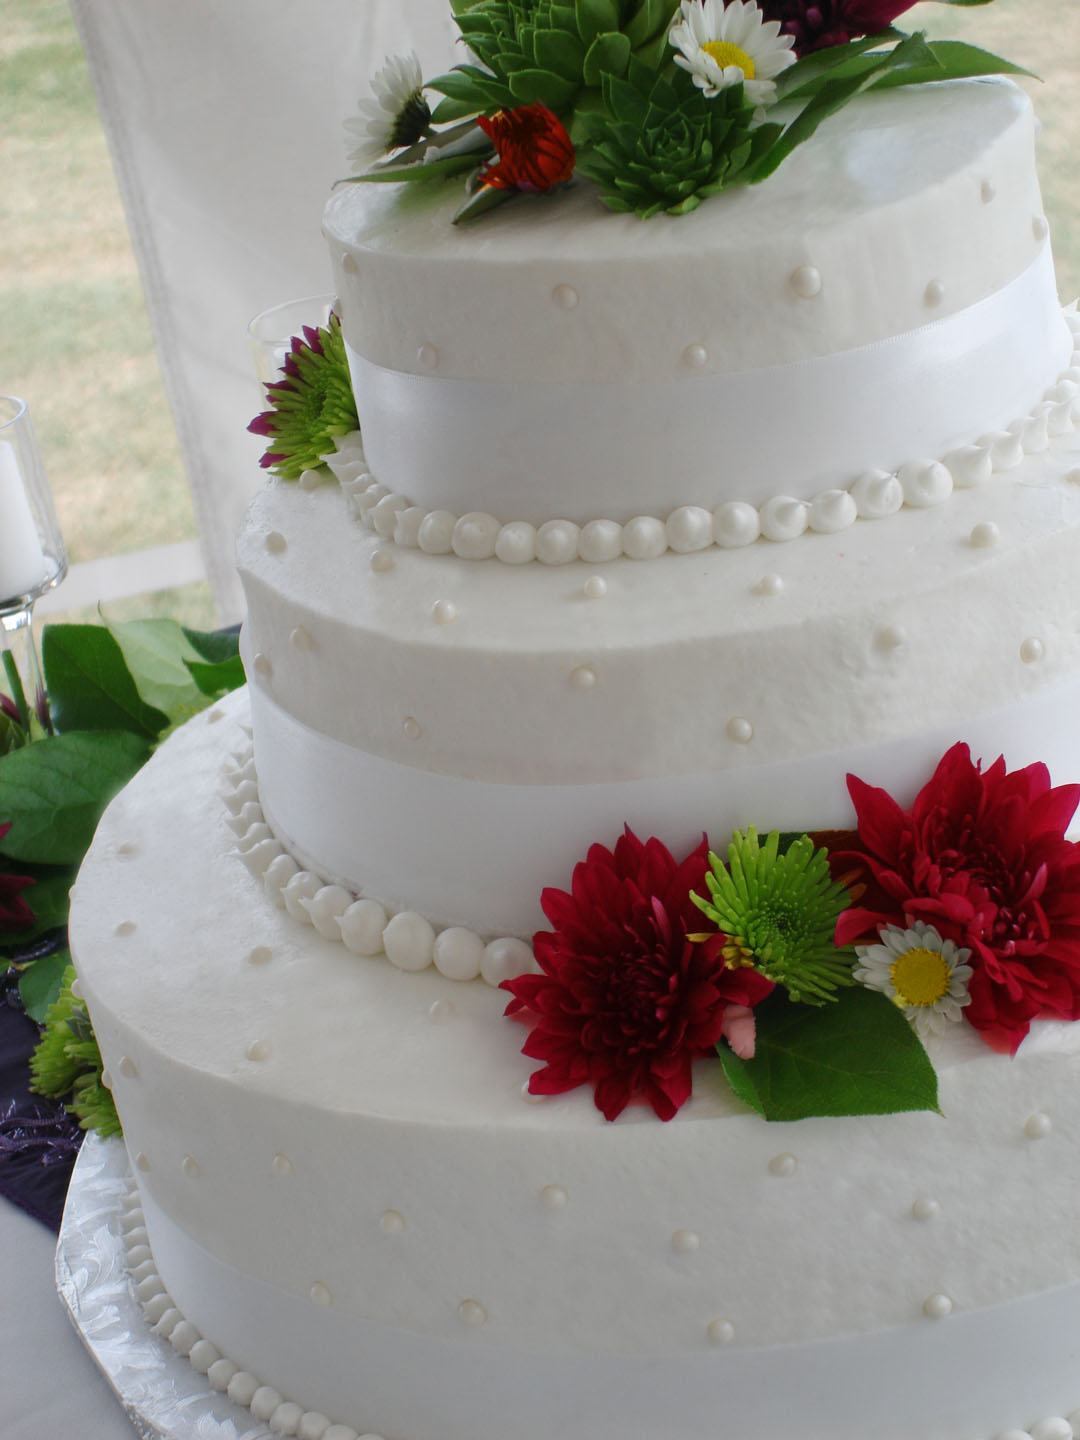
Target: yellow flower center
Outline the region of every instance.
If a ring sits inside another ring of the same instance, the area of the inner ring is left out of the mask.
[[[703,51],[716,61],[721,69],[736,67],[742,70],[745,79],[754,79],[756,74],[754,61],[749,54],[737,46],[728,42],[719,40],[708,42],[702,46]]]
[[[925,947],[905,951],[890,967],[890,978],[895,989],[897,1004],[904,1006],[932,1006],[948,994],[950,983],[950,967],[940,952]]]

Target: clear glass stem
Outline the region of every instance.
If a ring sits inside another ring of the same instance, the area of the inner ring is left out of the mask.
[[[5,700],[4,709],[15,719],[28,735],[48,729],[44,683],[33,634],[32,604],[20,609],[0,614],[0,694]]]

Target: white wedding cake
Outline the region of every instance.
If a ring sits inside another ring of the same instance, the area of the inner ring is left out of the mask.
[[[679,221],[607,214],[586,182],[453,228],[456,187],[356,185],[335,192],[324,217],[362,433],[296,483],[272,479],[253,504],[237,547],[248,610],[242,646],[250,686],[175,734],[107,811],[72,898],[71,943],[138,1181],[133,1282],[152,1322],[220,1388],[281,1434],[331,1440],[371,1433],[395,1440],[906,1440],[1068,1439],[1080,1426],[1080,1158],[1080,1034],[1053,988],[1011,1060],[967,1023],[929,1034],[938,1108],[766,1121],[706,1058],[695,1063],[692,1095],[667,1124],[638,1102],[609,1124],[587,1086],[540,1094],[500,983],[534,973],[575,865],[630,830],[682,859],[706,833],[722,854],[733,831],[827,832],[855,825],[846,774],[910,806],[956,741],[1015,772],[1045,763],[1056,786],[1080,779],[1080,382],[1072,317],[1060,309],[1035,171],[1030,102],[1007,81],[968,80],[868,96],[830,119],[767,183],[716,196]],[[1021,926],[1053,925],[1045,861],[1030,876]]]

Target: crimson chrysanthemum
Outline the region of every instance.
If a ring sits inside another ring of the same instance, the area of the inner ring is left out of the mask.
[[[845,43],[856,38],[878,34],[888,28],[900,14],[911,8],[916,0],[757,0],[766,21],[780,21],[781,33],[794,35],[796,53],[801,54]]]
[[[542,192],[571,179],[575,166],[575,151],[567,131],[554,113],[543,104],[536,103],[509,110],[501,110],[491,117],[478,117],[478,124],[496,147],[497,158],[480,173],[481,184],[492,188]]]
[[[834,866],[860,866],[869,885],[860,905],[841,914],[835,940],[843,945],[876,935],[879,926],[921,921],[933,926],[941,936],[971,950],[971,999],[963,1015],[994,1048],[1014,1053],[1036,1016],[1080,1019],[1080,845],[1066,840],[1065,832],[1080,800],[1080,785],[1052,787],[1046,766],[1037,763],[1009,774],[1001,757],[984,772],[961,743],[947,753],[909,810],[904,810],[885,792],[849,775],[848,785],[858,818],[859,852],[834,856]]]
[[[36,882],[32,877],[10,874],[0,871],[0,932],[15,932],[29,928],[34,924],[35,918],[33,911],[22,896],[21,892]],[[11,829],[11,823],[0,825],[0,840]]]
[[[534,936],[534,954],[542,972],[503,982],[513,996],[506,1012],[533,1026],[522,1053],[547,1063],[529,1079],[533,1094],[558,1094],[582,1085],[592,1086],[597,1107],[611,1121],[631,1102],[649,1103],[661,1119],[670,1119],[690,1095],[693,1059],[712,1052],[725,1034],[737,1050],[747,1044],[747,1011],[772,992],[773,984],[751,969],[728,970],[721,954],[722,935],[701,943],[690,940],[687,932],[701,924],[689,893],[703,888],[709,852],[705,841],[680,864],[656,838],[642,843],[628,828],[611,851],[595,844],[573,872],[571,893],[545,889],[541,905],[554,930]]]

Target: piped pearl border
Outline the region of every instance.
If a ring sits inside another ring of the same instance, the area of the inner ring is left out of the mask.
[[[367,467],[358,431],[339,438],[337,452],[323,458],[340,483],[352,517],[386,540],[433,555],[452,553],[464,560],[497,559],[513,566],[535,561],[554,566],[573,562],[604,563],[624,556],[636,560],[655,559],[667,552],[692,553],[712,547],[740,549],[762,538],[777,542],[791,541],[807,532],[840,533],[860,518],[872,520],[888,517],[904,507],[927,509],[946,502],[955,488],[974,488],[995,473],[1010,471],[1080,423],[1080,315],[1070,310],[1064,317],[1076,341],[1070,364],[1030,414],[937,460],[911,460],[894,472],[871,469],[845,488],[826,489],[808,500],[780,494],[758,506],[734,499],[713,507],[684,504],[665,517],[639,516],[624,523],[599,518],[582,525],[557,517],[537,526],[522,520],[505,523],[483,511],[459,516],[446,510],[428,510],[379,484]]]
[[[439,930],[421,914],[407,910],[394,913],[376,899],[358,896],[302,867],[273,833],[261,805],[253,751],[250,744],[230,760],[223,793],[229,827],[238,838],[235,852],[275,904],[280,905],[297,921],[311,925],[322,937],[342,943],[354,955],[369,957],[382,955],[403,971],[424,971],[432,965],[446,978],[458,981],[483,980],[496,989],[503,981],[536,970],[532,948],[518,937],[499,937],[486,941],[474,931],[457,925]]]
[[[153,1333],[168,1341],[176,1352],[187,1359],[196,1372],[205,1376],[212,1389],[226,1394],[230,1400],[248,1410],[256,1420],[264,1422],[275,1435],[298,1437],[302,1440],[382,1440],[370,1431],[363,1436],[351,1426],[335,1423],[319,1412],[307,1411],[227,1358],[190,1323],[175,1305],[159,1275],[150,1250],[137,1188],[133,1183],[121,1203],[120,1227],[126,1267],[142,1312]]]

